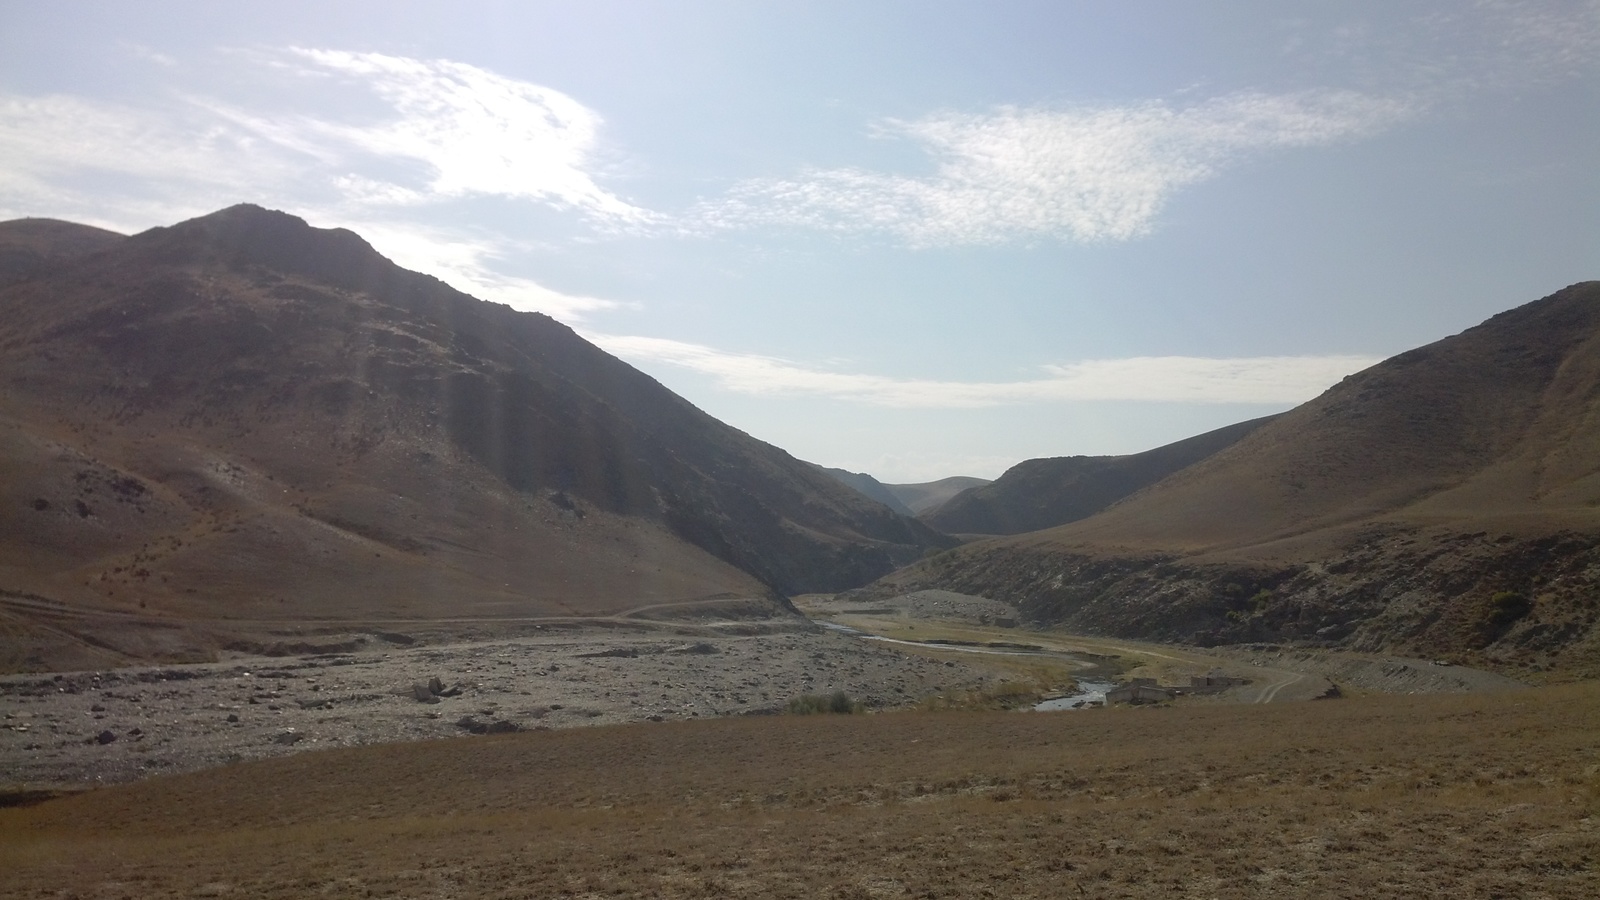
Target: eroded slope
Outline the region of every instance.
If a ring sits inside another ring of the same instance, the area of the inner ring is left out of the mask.
[[[1364,370],[1229,447],[1091,518],[1053,529],[969,545],[894,575],[878,588],[886,592],[937,586],[1015,601],[1028,617],[1104,633],[1206,642],[1287,640],[1467,658],[1490,666],[1600,674],[1600,283],[1587,282],[1495,317],[1480,326]]]

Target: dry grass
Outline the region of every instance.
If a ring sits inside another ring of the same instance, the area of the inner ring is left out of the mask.
[[[109,789],[24,809],[0,810],[0,894],[17,897],[330,896],[612,897],[1267,897],[1272,896],[1593,897],[1600,889],[1600,685],[1578,685],[1499,695],[1378,697],[1326,703],[1052,714],[934,713],[763,718],[580,730],[315,753]]]

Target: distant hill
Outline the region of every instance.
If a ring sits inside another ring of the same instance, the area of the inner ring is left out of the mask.
[[[817,469],[871,499],[883,504],[901,515],[911,516],[915,513],[888,487],[869,474],[851,472],[843,469],[825,467],[818,465]]]
[[[45,218],[27,218],[0,223],[0,287],[34,276],[53,263],[113,246],[124,239],[124,235],[86,225]]]
[[[239,205],[199,219],[125,238],[67,223],[27,220],[0,224],[0,254],[12,262],[0,306],[0,668],[101,665],[168,654],[187,657],[225,640],[243,623],[613,614],[648,605],[738,596],[780,612],[786,593],[838,590],[860,584],[952,541],[817,472],[809,465],[717,421],[550,318],[474,299],[430,277],[400,269],[350,231],[314,229],[292,215]],[[88,633],[84,610],[143,624]]]
[[[1076,456],[1027,460],[1009,469],[995,482],[964,491],[920,518],[927,524],[945,533],[1006,535],[1039,530],[1076,521],[1099,512],[1119,500],[1233,444],[1275,418],[1270,416],[1232,425],[1144,452],[1121,456]]]
[[[933,511],[963,491],[992,483],[986,479],[967,476],[952,476],[932,482],[912,484],[890,484],[885,486],[914,513],[919,516]]]
[[[1210,642],[1283,641],[1460,657],[1501,669],[1600,673],[1600,282],[1586,282],[1501,314],[1468,331],[1392,358],[1353,376],[1214,455],[1089,518],[1055,528],[967,545],[884,579],[875,592],[940,587],[1016,602],[1032,620],[1121,635]]]

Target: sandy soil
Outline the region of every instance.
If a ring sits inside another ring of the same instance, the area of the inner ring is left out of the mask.
[[[771,625],[761,634],[732,634],[705,626],[544,626],[531,636],[403,646],[372,638],[355,651],[284,657],[237,657],[220,663],[73,673],[0,677],[0,783],[46,786],[133,781],[154,773],[179,772],[321,748],[464,736],[487,731],[541,729],[776,713],[794,696],[845,691],[869,709],[901,708],[939,691],[975,689],[1001,678],[980,659],[940,660],[790,622]],[[432,678],[443,695],[424,701]]]

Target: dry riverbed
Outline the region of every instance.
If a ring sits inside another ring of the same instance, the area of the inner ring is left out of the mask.
[[[516,633],[355,632],[282,643],[274,656],[236,654],[218,663],[0,677],[0,789],[64,787],[119,782],[325,748],[622,723],[650,723],[779,713],[794,697],[844,692],[869,710],[1009,705],[1025,707],[1084,678],[1110,682],[1139,675],[1185,685],[1189,676],[1218,670],[1248,681],[1219,695],[1179,699],[1185,703],[1277,703],[1322,697],[1335,683],[1357,693],[1458,693],[1522,687],[1501,676],[1417,660],[1259,646],[1203,650],[1015,628],[1015,610],[995,601],[940,591],[924,591],[861,608],[846,596],[797,598],[797,605],[819,620],[899,639],[884,642],[823,629],[800,620],[695,624],[607,620],[524,623]]]
[[[582,625],[540,627],[533,635],[495,639],[398,645],[409,636],[355,638],[353,651],[281,657],[241,656],[216,663],[89,672],[0,676],[0,785],[60,786],[131,781],[156,773],[181,772],[312,749],[606,724],[655,722],[777,713],[795,696],[843,691],[870,710],[906,707],[929,695],[984,689],[1007,676],[979,659],[938,659],[792,622],[771,623],[758,634],[731,634],[713,627]]]

